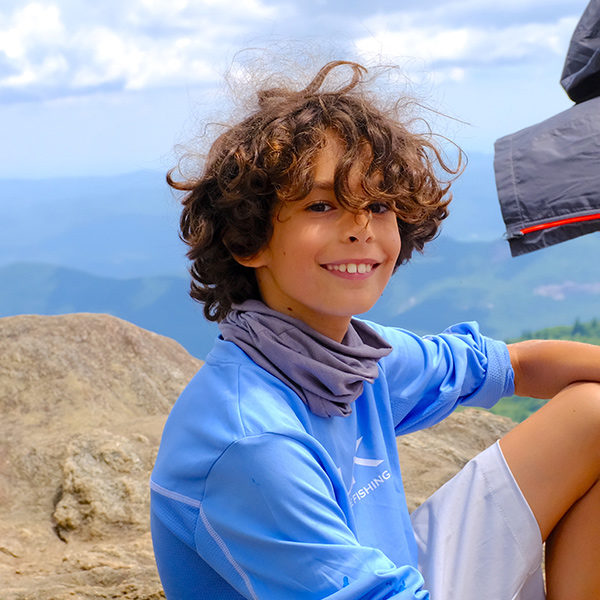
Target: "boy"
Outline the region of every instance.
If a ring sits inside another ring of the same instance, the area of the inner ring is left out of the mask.
[[[192,261],[192,296],[203,303],[207,318],[219,321],[221,334],[203,367],[178,399],[167,422],[152,478],[152,532],[159,572],[168,598],[363,599],[536,599],[545,597],[540,570],[542,542],[547,540],[548,598],[600,598],[600,435],[600,348],[569,342],[526,342],[509,347],[481,335],[475,323],[460,324],[439,335],[420,338],[408,332],[353,319],[373,306],[396,268],[433,237],[446,214],[448,185],[438,179],[433,161],[452,174],[429,139],[411,132],[396,113],[377,108],[364,89],[364,67],[340,61],[327,64],[303,91],[280,88],[260,92],[256,112],[223,133],[212,146],[201,177],[170,185],[186,192],[180,228]],[[553,398],[545,407],[471,462],[409,517],[394,436],[435,424],[459,405],[489,406],[514,390],[517,394]],[[351,68],[352,80],[332,91],[323,89],[331,70]]]

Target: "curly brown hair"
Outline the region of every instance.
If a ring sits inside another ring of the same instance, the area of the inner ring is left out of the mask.
[[[334,61],[325,65],[305,88],[300,91],[279,87],[258,92],[258,106],[249,117],[231,126],[214,141],[205,160],[201,176],[182,181],[173,179],[174,168],[167,175],[167,181],[174,189],[185,192],[180,223],[180,237],[189,247],[187,255],[191,261],[191,296],[203,304],[206,318],[217,322],[225,317],[233,304],[260,296],[253,268],[243,267],[235,258],[251,258],[268,243],[272,234],[276,207],[282,202],[300,199],[308,194],[313,184],[313,163],[318,152],[325,144],[327,134],[333,132],[342,143],[344,151],[335,173],[334,190],[341,205],[357,213],[374,200],[388,204],[396,215],[403,246],[396,267],[410,259],[413,250],[422,251],[424,244],[434,238],[441,222],[448,214],[450,179],[442,179],[436,171],[437,164],[448,175],[456,175],[461,167],[450,168],[428,134],[416,133],[400,117],[400,101],[388,110],[381,109],[366,88],[366,68],[354,62]],[[329,73],[343,65],[351,68],[352,78],[347,84],[331,91],[322,88]],[[357,162],[363,166],[360,183],[363,194],[353,195],[347,180],[350,170]],[[370,150],[365,162],[365,147]]]

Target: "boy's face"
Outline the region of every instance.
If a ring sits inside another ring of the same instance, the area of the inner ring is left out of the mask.
[[[395,213],[376,201],[367,210],[356,214],[345,209],[339,204],[333,191],[334,171],[342,152],[341,144],[334,135],[327,135],[325,147],[317,154],[314,173],[314,187],[304,199],[282,203],[275,217],[273,234],[268,244],[252,258],[239,260],[243,265],[256,268],[256,276],[263,300],[271,308],[300,319],[316,330],[338,341],[345,336],[351,316],[368,311],[381,295],[392,274],[400,251],[401,243]],[[349,185],[352,192],[360,193],[359,173],[358,169],[350,172]]]

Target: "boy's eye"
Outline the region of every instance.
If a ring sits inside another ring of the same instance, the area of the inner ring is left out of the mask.
[[[329,203],[322,201],[318,201],[320,202],[315,202],[311,204],[306,209],[312,212],[328,212],[328,211],[333,209],[333,207]]]
[[[370,204],[369,204],[367,208],[371,213],[375,214],[379,214],[387,212],[391,208],[386,203],[378,202],[374,202]]]

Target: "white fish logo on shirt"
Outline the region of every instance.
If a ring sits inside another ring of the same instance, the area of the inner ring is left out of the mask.
[[[353,464],[355,465],[374,468],[379,466],[384,461],[379,459],[363,458],[358,456],[358,451],[359,447],[363,440],[363,436],[362,436],[356,440],[355,453],[353,460]],[[354,477],[354,472],[353,472],[351,484],[348,492],[349,494],[352,490],[356,481]],[[343,480],[342,471],[340,466],[337,469],[341,479]]]
[[[376,467],[380,465],[383,461],[383,460],[363,458],[359,457],[355,454],[353,462],[358,465],[363,466],[372,467]],[[356,441],[355,453],[357,453],[360,445],[362,442],[363,438],[362,436]]]

